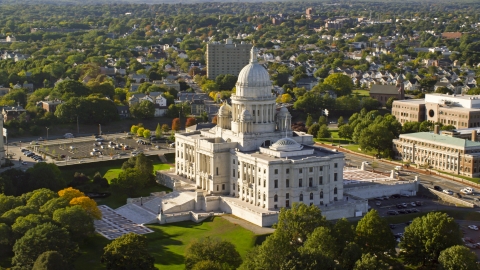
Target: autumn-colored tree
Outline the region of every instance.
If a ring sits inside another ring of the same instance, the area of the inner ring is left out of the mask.
[[[218,124],[217,123],[218,118],[217,115],[215,115],[212,120],[213,125],[214,124]]]
[[[180,129],[180,119],[178,118],[174,118],[172,122],[172,130],[177,131],[181,130]]]
[[[70,202],[73,199],[79,197],[85,197],[85,194],[82,192],[78,190],[71,187],[69,187],[62,190],[58,191],[58,195],[61,197],[65,198],[66,200]]]
[[[137,131],[137,136],[143,136],[143,134],[145,130],[142,126],[141,129],[140,127]]]
[[[292,101],[292,98],[290,94],[286,93],[287,94],[282,94],[281,98],[281,102],[284,103],[288,103]]]
[[[102,215],[102,214],[98,208],[97,203],[93,200],[88,197],[84,196],[82,197],[78,197],[74,198],[70,201],[70,205],[79,205],[91,216],[96,219],[101,219]]]
[[[196,124],[196,119],[191,117],[189,118],[187,118],[185,126],[188,127],[192,126]]]
[[[143,133],[143,137],[148,139],[148,137],[149,139],[151,135],[151,131],[149,129],[145,129]]]
[[[135,125],[132,125],[131,130],[130,129],[131,133],[136,134],[138,129],[139,129],[139,126]]]
[[[168,132],[170,129],[168,125],[169,124],[163,124],[161,127],[162,131],[164,132]]]

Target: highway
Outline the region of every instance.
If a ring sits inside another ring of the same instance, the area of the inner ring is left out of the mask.
[[[415,176],[418,176],[421,184],[427,188],[433,188],[434,185],[439,186],[443,189],[448,189],[456,193],[460,193],[460,189],[466,187],[465,183],[461,183],[451,180],[435,175],[421,174],[405,168],[399,173],[402,179],[409,180],[414,180]],[[346,164],[352,166],[360,168],[363,161],[368,161],[371,165],[372,161],[376,163],[375,170],[380,172],[389,173],[394,169],[395,165],[386,162],[380,159],[369,159],[362,156],[357,155],[343,152],[345,155]],[[476,196],[466,195],[462,194],[463,199],[473,203],[473,198]],[[371,170],[373,168],[369,165],[367,169]],[[472,185],[471,187],[475,189]]]

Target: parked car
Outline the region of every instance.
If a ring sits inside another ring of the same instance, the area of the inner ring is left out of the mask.
[[[397,215],[400,213],[394,210],[390,210],[386,212],[388,213],[386,214],[391,215]]]
[[[375,206],[380,206],[381,204],[380,200],[379,202],[378,200],[375,204],[377,205]]]
[[[475,225],[469,225],[468,228],[473,230],[478,231],[478,227]]]
[[[415,202],[411,202],[410,205],[414,207],[416,206],[416,203]]]
[[[408,212],[406,211],[407,210],[401,209],[397,211],[399,214],[405,214]]]
[[[471,194],[473,194],[474,191],[473,188],[469,187],[466,187],[462,189],[461,188],[460,192],[468,195]]]
[[[43,137],[40,137],[36,140],[40,141],[44,141]]]
[[[440,186],[434,186],[434,190],[440,191],[444,191],[443,190]]]
[[[418,209],[414,208],[412,209],[411,209],[413,213],[417,213],[420,211]]]
[[[64,136],[64,138],[68,139],[69,138],[74,138],[74,135],[71,133],[66,133]]]
[[[407,203],[402,203],[401,206],[402,204],[403,208],[407,208],[408,207]]]
[[[444,189],[442,192],[449,195],[453,195],[453,192],[447,189]]]
[[[423,204],[423,202],[421,201],[417,201],[414,203],[418,206],[422,206]]]
[[[27,162],[23,161],[20,163],[23,165],[27,165]]]
[[[98,142],[102,142],[105,140],[102,138],[95,138],[95,141]]]

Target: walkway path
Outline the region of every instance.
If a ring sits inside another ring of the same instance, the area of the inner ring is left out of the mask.
[[[222,215],[221,217],[229,221],[234,224],[237,224],[246,229],[252,232],[256,235],[260,235],[271,234],[276,230],[272,228],[262,227],[260,227],[242,219],[236,218],[235,216],[231,215]]]

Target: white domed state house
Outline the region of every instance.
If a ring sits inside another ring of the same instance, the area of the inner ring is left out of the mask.
[[[220,198],[213,208],[205,204],[204,210],[211,210],[218,206],[220,211],[231,213],[261,226],[271,226],[276,220],[276,213],[283,207],[291,207],[294,202],[302,202],[306,204],[319,206],[328,219],[353,216],[356,211],[364,211],[365,204],[343,211],[340,202],[344,201],[343,180],[344,154],[314,146],[313,135],[291,130],[291,116],[287,108],[276,109],[276,97],[272,92],[272,84],[267,70],[256,61],[257,49],[252,47],[250,63],[241,70],[236,85],[236,94],[231,96],[231,105],[224,103],[219,110],[217,124],[214,128],[176,134],[175,151],[175,174],[196,185],[197,194],[202,193],[208,203],[208,197]]]

